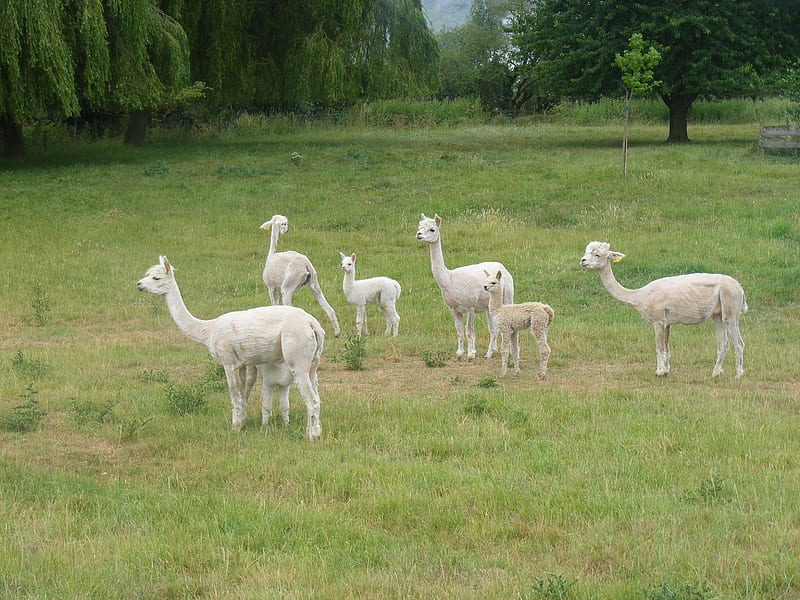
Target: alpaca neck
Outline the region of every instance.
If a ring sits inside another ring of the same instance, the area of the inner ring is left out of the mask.
[[[270,243],[268,253],[268,258],[276,252],[278,239],[280,235],[279,226],[273,226],[270,230]]]
[[[613,273],[610,263],[599,269],[602,283],[612,297],[626,305],[635,307],[638,302],[638,295],[637,290],[632,290],[624,287],[617,282]]]
[[[449,272],[444,263],[440,239],[435,242],[429,243],[432,273],[435,281],[436,281],[440,288],[445,287],[449,284]]]
[[[503,293],[502,287],[497,286],[489,295],[489,300],[488,311],[493,317],[500,313],[503,303],[502,299]]]
[[[343,288],[346,292],[351,289],[354,285],[355,281],[355,269],[350,270],[345,270],[343,280]]]
[[[177,284],[174,280],[171,289],[165,294],[165,298],[168,309],[179,330],[192,340],[205,344],[208,340],[209,334],[209,321],[198,319],[191,314],[186,307]]]

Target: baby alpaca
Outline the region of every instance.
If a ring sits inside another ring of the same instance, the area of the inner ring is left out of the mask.
[[[283,419],[288,420],[288,386],[294,382],[306,404],[307,414],[306,435],[310,440],[319,437],[321,430],[317,371],[319,366],[324,342],[324,331],[315,318],[298,307],[286,306],[270,306],[226,313],[210,320],[198,319],[187,310],[174,275],[174,269],[165,256],[159,256],[159,263],[149,268],[137,285],[139,291],[163,296],[173,320],[184,335],[205,345],[210,353],[225,369],[232,409],[232,428],[238,431],[244,424],[247,398],[251,390],[258,371],[262,379],[262,418],[270,418],[272,405],[271,386],[278,386]]]
[[[503,304],[503,293],[501,279],[503,275],[501,271],[497,271],[496,276],[484,270],[487,277],[483,287],[489,294],[489,310],[498,325],[501,336],[501,376],[505,376],[507,372],[507,366],[509,353],[513,354],[514,368],[515,374],[519,374],[519,349],[518,332],[529,328],[536,341],[539,349],[539,366],[538,379],[546,377],[547,365],[551,351],[547,341],[548,328],[554,317],[554,311],[549,305],[537,302],[531,302],[516,304]]]
[[[401,293],[401,286],[396,280],[386,277],[375,277],[359,280],[355,280],[355,269],[356,255],[347,256],[340,252],[341,260],[341,267],[344,272],[343,281],[343,290],[348,302],[356,306],[356,327],[357,335],[368,334],[366,315],[366,303],[376,302],[384,314],[386,323],[385,335],[397,336],[398,332],[400,317],[396,309],[396,303]]]
[[[617,300],[636,309],[645,321],[654,325],[657,355],[656,376],[665,377],[669,372],[669,343],[670,325],[675,324],[696,325],[711,319],[715,328],[717,347],[717,358],[711,376],[716,377],[722,373],[722,365],[728,349],[728,335],[733,342],[736,358],[736,379],[743,375],[743,356],[744,344],[739,328],[739,317],[748,310],[743,287],[730,276],[720,274],[698,273],[659,278],[638,289],[627,289],[617,282],[611,268],[611,262],[619,262],[626,255],[610,250],[609,243],[594,241],[588,244],[580,263],[582,267],[598,270],[604,287]]]

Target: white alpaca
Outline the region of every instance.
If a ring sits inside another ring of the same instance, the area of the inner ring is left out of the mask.
[[[637,310],[644,320],[654,325],[656,345],[656,376],[666,376],[670,368],[669,334],[671,324],[699,325],[711,318],[715,328],[717,348],[717,357],[712,376],[716,377],[722,373],[722,364],[728,352],[728,334],[734,345],[736,360],[736,379],[743,375],[743,358],[744,344],[739,328],[739,318],[748,308],[742,286],[730,276],[718,274],[698,273],[661,278],[653,281],[638,289],[626,289],[617,282],[612,271],[611,262],[619,262],[626,255],[611,250],[608,243],[595,241],[588,244],[580,263],[582,267],[599,270],[602,283],[612,297]]]
[[[539,367],[538,378],[542,380],[546,375],[548,361],[551,351],[547,341],[548,328],[554,317],[554,311],[549,305],[538,302],[531,302],[516,304],[503,304],[502,295],[502,272],[498,270],[494,276],[485,270],[486,279],[483,288],[490,294],[489,311],[498,325],[501,336],[501,376],[505,376],[507,372],[508,357],[510,353],[513,357],[515,374],[519,374],[519,347],[518,332],[529,328],[537,343],[539,352]]]
[[[288,231],[288,219],[282,215],[275,215],[260,226],[262,230],[271,230],[270,245],[263,272],[263,280],[268,290],[272,305],[284,305],[291,306],[294,293],[307,283],[315,298],[331,322],[336,337],[340,334],[340,327],[334,310],[327,301],[320,287],[316,270],[306,255],[293,251],[276,252],[278,237]]]
[[[368,334],[366,314],[366,304],[376,302],[382,311],[386,322],[385,335],[398,336],[400,317],[396,309],[396,303],[401,293],[401,286],[397,281],[388,277],[375,277],[359,280],[355,280],[355,270],[356,254],[348,256],[340,252],[341,260],[341,267],[344,272],[342,285],[344,294],[348,302],[356,306],[356,329],[357,335]]]
[[[159,264],[150,267],[136,285],[140,291],[164,296],[169,311],[179,329],[190,339],[204,344],[214,358],[224,366],[232,407],[232,428],[239,431],[244,423],[247,398],[255,380],[256,370],[262,379],[262,420],[271,416],[272,395],[270,386],[278,386],[283,419],[288,420],[288,385],[295,383],[306,404],[307,414],[306,436],[310,439],[317,438],[321,432],[317,371],[324,343],[324,331],[315,318],[298,307],[272,306],[226,313],[214,319],[202,320],[195,317],[186,308],[174,276],[174,270],[165,256],[159,256]]]
[[[484,271],[496,272],[501,271],[504,277],[503,302],[509,304],[513,303],[514,291],[513,278],[500,262],[487,262],[460,267],[450,270],[445,266],[441,247],[440,230],[441,219],[438,214],[433,218],[428,218],[423,213],[416,235],[416,240],[428,243],[433,276],[441,292],[444,302],[453,315],[458,337],[458,344],[456,358],[461,359],[464,353],[464,335],[467,339],[467,359],[472,360],[476,354],[474,323],[475,313],[488,312],[489,296],[483,289],[482,285],[485,279]],[[497,346],[498,327],[490,312],[486,314],[490,338],[485,358],[490,358]]]

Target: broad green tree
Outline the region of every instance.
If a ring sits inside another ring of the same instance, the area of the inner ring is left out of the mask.
[[[130,111],[135,116],[166,102],[189,82],[188,46],[181,26],[152,0],[0,0],[0,141],[5,156],[23,153],[22,124],[44,118],[61,119],[77,115],[83,110]],[[136,134],[129,141],[140,141],[141,137]]]
[[[592,99],[619,91],[619,76],[614,64],[614,54],[622,51],[633,33],[641,33],[660,52],[662,59],[655,71],[655,77],[663,82],[659,89],[660,96],[669,109],[670,119],[668,142],[689,142],[687,126],[689,112],[694,100],[706,97],[721,97],[734,93],[755,92],[759,74],[766,73],[798,54],[797,30],[800,25],[800,0],[681,0],[670,2],[659,0],[537,0],[514,14],[511,25],[514,41],[519,53],[516,62],[525,65],[527,77],[549,93],[560,97]]]

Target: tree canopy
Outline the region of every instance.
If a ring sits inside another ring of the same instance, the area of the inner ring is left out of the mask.
[[[83,110],[140,110],[156,106],[188,84],[189,66],[188,44],[182,26],[150,0],[1,0],[0,5],[0,89],[0,132],[4,154],[10,155],[22,153],[21,123],[46,118],[61,119],[77,115]]]
[[[660,52],[662,59],[655,71],[655,77],[662,81],[658,92],[670,111],[669,142],[688,142],[687,119],[692,102],[703,97],[722,97],[737,93],[756,92],[763,76],[798,54],[797,32],[800,28],[800,0],[684,0],[672,2],[657,0],[537,0],[513,15],[510,27],[527,83],[534,81],[541,94],[594,100],[604,94],[616,94],[619,90],[619,72],[614,66],[614,56],[623,50],[632,34],[641,33]]]

